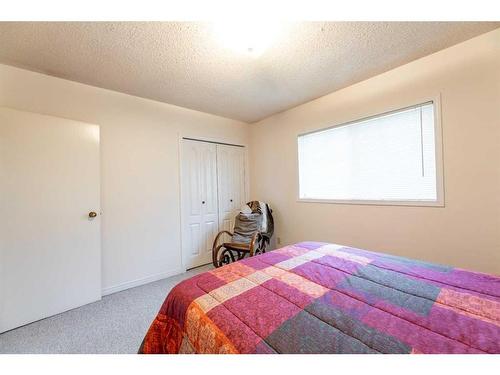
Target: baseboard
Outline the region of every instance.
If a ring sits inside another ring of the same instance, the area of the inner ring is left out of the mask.
[[[126,282],[116,285],[102,289],[102,296],[108,295],[125,290],[130,288],[139,286],[173,276],[186,272],[182,269],[175,269],[169,271],[156,274],[152,275],[142,278]]]

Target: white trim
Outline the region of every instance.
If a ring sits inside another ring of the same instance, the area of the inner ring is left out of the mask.
[[[182,157],[182,145],[183,135],[180,133],[178,133],[178,172],[177,177],[178,175],[178,180],[179,206],[178,204],[179,210],[179,220],[180,224],[179,228],[180,232],[179,231],[180,239],[180,255],[181,267],[184,272],[188,271],[184,260],[184,238],[183,228],[184,224],[183,207],[182,182],[183,178]]]
[[[443,150],[442,124],[441,109],[441,94],[439,93],[433,96],[427,96],[413,101],[409,104],[396,105],[383,112],[372,113],[364,117],[332,125],[316,130],[298,134],[297,139],[296,155],[297,169],[296,190],[297,202],[302,203],[352,204],[357,205],[403,206],[426,207],[445,207],[444,171]],[[299,165],[298,142],[299,137],[309,134],[318,132],[336,127],[348,125],[352,123],[402,110],[424,104],[432,101],[434,110],[435,141],[436,181],[436,187],[437,199],[432,201],[416,200],[344,200],[334,199],[300,198],[300,176]]]
[[[364,205],[398,206],[428,207],[444,207],[444,202],[434,201],[424,201],[414,200],[416,201],[408,200],[403,201],[381,200],[346,200],[324,199],[315,199],[299,198],[296,202],[303,203],[316,203],[339,204]]]
[[[155,274],[142,278],[126,282],[102,289],[102,296],[108,295],[128,289],[146,284],[163,279],[173,276],[181,274],[185,272],[185,270],[179,268],[168,271]]]
[[[443,150],[444,146],[442,128],[442,120],[441,97],[440,93],[435,96],[433,100],[434,104],[435,136],[435,146],[436,178],[436,186],[437,198],[436,202],[440,204],[441,208],[445,206],[445,197],[444,174],[444,163]]]

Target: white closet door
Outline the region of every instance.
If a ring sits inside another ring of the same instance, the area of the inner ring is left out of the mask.
[[[216,145],[211,143],[188,140],[182,140],[181,158],[182,162],[181,176],[182,206],[182,231],[183,263],[187,269],[210,263],[212,246],[213,241],[218,231],[217,186],[217,172]]]
[[[245,182],[245,149],[242,147],[223,145],[217,145],[218,192],[219,212],[219,226],[220,230],[227,230],[232,232],[234,227],[234,220],[240,211],[241,207],[246,203]],[[227,235],[223,241],[229,241],[230,239]]]
[[[4,108],[0,109],[0,333],[7,330],[101,299],[100,237],[100,195],[99,126],[70,120]]]

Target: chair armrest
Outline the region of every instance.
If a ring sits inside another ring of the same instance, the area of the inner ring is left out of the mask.
[[[250,256],[251,258],[254,254],[255,249],[256,245],[256,243],[258,239],[261,235],[261,234],[258,230],[257,233],[256,231],[252,237],[250,244]]]
[[[226,234],[227,234],[232,237],[234,235],[230,232],[225,230],[221,231],[220,231],[215,238],[213,244],[213,249],[215,249],[217,245],[219,239],[221,235]]]

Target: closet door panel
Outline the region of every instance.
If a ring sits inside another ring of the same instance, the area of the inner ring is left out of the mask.
[[[183,213],[185,214],[183,226],[183,240],[185,260],[189,261],[199,255],[200,251],[200,245],[202,214],[200,198],[201,196],[201,173],[200,162],[201,158],[200,151],[194,144],[187,142],[183,144],[183,181],[181,181],[183,188]]]
[[[199,255],[200,251],[200,244],[201,234],[200,223],[191,223],[189,226],[189,234],[188,238],[189,242],[189,247],[191,256],[195,256]]]
[[[243,205],[247,203],[246,191],[245,176],[245,165],[246,167],[245,158],[245,151],[242,147],[235,155],[234,159],[236,164],[234,167],[236,175],[234,180],[236,184],[234,188],[235,193],[235,197],[234,201],[235,205],[235,210],[240,210]]]
[[[213,241],[218,232],[218,208],[217,185],[217,166],[216,145],[214,144],[198,142],[203,145],[202,158],[201,162],[203,179],[202,180],[202,201],[203,223],[203,231],[202,258],[204,263],[210,263]]]
[[[219,202],[219,218],[220,228],[232,232],[234,228],[234,221],[241,208],[245,203],[245,157],[244,148],[235,146],[217,145],[218,188]],[[225,236],[224,241],[230,241],[229,236]]]
[[[234,220],[240,209],[246,201],[245,192],[245,153],[242,147],[222,145],[199,141],[183,140],[181,153],[182,163],[181,177],[182,205],[182,228],[183,261],[186,268],[190,268],[211,262],[213,240],[220,230],[226,230],[232,232],[234,228]],[[230,241],[230,236],[224,236],[221,241]]]
[[[209,263],[211,259],[211,243],[217,232],[218,226],[216,160],[216,146],[213,144],[187,140],[182,140],[182,147],[181,193],[182,201],[182,234],[183,262],[186,269]]]

